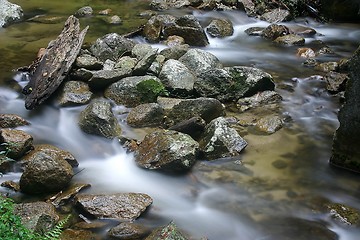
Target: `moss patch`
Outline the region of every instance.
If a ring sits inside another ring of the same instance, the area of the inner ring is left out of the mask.
[[[147,79],[149,80],[145,80],[137,84],[136,87],[137,91],[139,92],[141,96],[141,100],[144,102],[156,102],[157,97],[160,96],[164,96],[168,95],[168,93],[162,83],[157,81],[153,79]]]

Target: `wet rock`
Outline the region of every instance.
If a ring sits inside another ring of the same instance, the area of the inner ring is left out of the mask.
[[[115,68],[117,69],[107,70],[98,70],[100,71],[93,72],[92,76],[88,81],[89,86],[93,89],[98,90],[102,90],[107,87],[113,83],[131,75],[132,71],[132,69],[120,68]]]
[[[164,119],[164,111],[160,105],[156,103],[149,103],[145,104],[142,104],[137,106],[131,110],[127,117],[127,124],[133,127],[146,127],[157,126],[161,126]]]
[[[174,239],[179,240],[186,240],[188,239],[177,227],[174,223],[175,222],[170,222],[169,224],[163,227],[158,228],[153,231],[145,240],[170,240]]]
[[[147,236],[150,232],[147,228],[141,225],[134,223],[124,222],[112,228],[108,231],[107,236],[111,239],[120,239],[127,240],[138,239],[142,239]]]
[[[189,119],[181,122],[169,128],[169,130],[172,130],[184,133],[190,135],[193,139],[197,140],[201,137],[204,132],[206,124],[205,120],[204,120],[200,117],[193,117]]]
[[[55,207],[57,208],[68,203],[81,191],[86,188],[88,188],[91,186],[90,184],[76,183],[67,188],[66,190],[60,192],[54,196],[50,198],[50,200]]]
[[[110,103],[107,101],[98,99],[93,101],[80,113],[79,120],[79,125],[82,130],[87,133],[102,136],[108,138],[113,138],[121,136],[121,128],[117,120],[112,111]]]
[[[21,20],[23,16],[23,12],[22,8],[18,5],[11,3],[6,0],[0,0],[0,27],[5,27],[13,23]]]
[[[264,105],[282,102],[282,98],[281,95],[274,91],[264,91],[256,94],[250,97],[242,98],[237,101],[237,105],[238,109],[242,112],[262,105]]]
[[[105,195],[78,195],[76,198],[76,203],[81,209],[97,218],[109,218],[121,220],[134,220],[140,216],[152,203],[153,201],[151,197],[145,194],[139,193],[117,193],[119,194]]]
[[[98,70],[102,69],[103,65],[104,64],[95,57],[88,54],[82,54],[76,58],[75,65],[78,68],[84,68],[90,70]]]
[[[189,45],[185,44],[181,44],[183,45],[177,45],[167,48],[166,48],[161,51],[160,50],[160,54],[164,56],[166,60],[171,59],[177,60],[185,54],[189,49]]]
[[[300,35],[306,37],[311,37],[313,36],[318,32],[314,29],[309,27],[298,25],[294,25],[289,27],[291,32],[293,32],[295,34]]]
[[[212,20],[206,29],[210,36],[215,37],[223,38],[229,36],[233,35],[234,29],[231,21],[227,19],[215,19],[213,20]]]
[[[91,51],[93,55],[103,62],[108,59],[115,61],[116,61],[122,56],[126,53],[130,53],[135,44],[134,41],[131,40],[119,35],[116,33],[111,33],[97,39],[95,43],[90,47],[90,51]]]
[[[53,205],[49,203],[43,202],[33,202],[31,203],[27,203],[15,204],[14,209],[14,213],[20,216],[22,224],[27,228],[33,231],[40,233],[46,232],[51,230],[54,225],[56,224],[60,217],[56,213],[56,211]]]
[[[338,66],[338,63],[336,62],[323,62],[325,63],[320,63],[315,65],[314,69],[317,70],[324,72],[336,71]]]
[[[360,214],[359,210],[356,209],[339,203],[330,203],[326,205],[326,206],[330,213],[333,218],[346,225],[355,225],[359,226],[360,224]]]
[[[58,99],[58,101],[59,105],[64,107],[67,106],[81,105],[89,103],[93,95],[87,83],[80,81],[67,81],[65,83],[61,93]]]
[[[150,52],[154,51],[153,50],[152,46],[150,44],[146,44],[140,43],[134,46],[131,52],[131,55],[136,58],[139,59],[141,59]]]
[[[275,133],[277,131],[282,128],[283,124],[283,120],[280,116],[276,115],[269,115],[258,120],[255,125],[256,125],[256,129],[259,131],[269,134]]]
[[[133,74],[136,75],[145,75],[148,69],[154,61],[157,55],[157,53],[158,49],[151,49],[150,51],[143,56],[135,66],[133,70]]]
[[[21,159],[22,163],[26,165],[28,161],[29,162],[37,158],[43,154],[49,155],[50,157],[57,158],[61,158],[67,162],[73,167],[77,167],[79,164],[75,157],[69,152],[61,149],[52,145],[46,144],[38,144],[40,145],[35,145],[33,150],[27,154],[22,158]]]
[[[287,10],[279,8],[275,8],[277,9],[273,9],[268,12],[265,13],[260,16],[260,19],[271,23],[276,23],[286,21],[290,19],[291,17],[291,13]]]
[[[168,46],[171,47],[182,45],[186,44],[185,43],[185,42],[184,38],[179,36],[174,35],[172,36],[168,36],[164,43]]]
[[[199,144],[193,139],[189,135],[170,130],[158,130],[146,135],[144,139],[140,144],[135,155],[135,161],[140,167],[153,170],[160,170],[170,172],[183,172],[189,170],[195,163],[199,148]]]
[[[11,169],[11,165],[13,164],[11,164],[14,160],[6,156],[4,155],[6,154],[0,154],[0,172],[0,176],[2,176],[1,174],[7,172],[9,172]]]
[[[314,58],[316,55],[313,49],[309,48],[298,48],[297,51],[297,56],[304,58]]]
[[[209,122],[214,119],[225,114],[224,112],[225,108],[222,103],[218,100],[213,98],[207,98],[185,99],[172,99],[162,98],[158,99],[158,103],[162,106],[165,111],[165,114],[170,125],[171,126],[194,117],[200,117],[207,122]]]
[[[289,34],[287,35],[278,37],[273,41],[276,43],[288,45],[304,45],[305,41],[306,40],[302,37],[298,35],[294,34]]]
[[[15,128],[19,126],[23,126],[31,124],[28,121],[21,117],[15,114],[0,114],[0,128]]]
[[[165,39],[170,36],[175,35],[179,36],[184,38],[185,42],[186,43],[192,46],[205,46],[209,44],[207,37],[204,31],[196,17],[192,15],[184,15],[184,16],[177,18],[173,24],[166,25],[163,30],[164,37]]]
[[[126,72],[130,73],[128,74],[130,75],[137,62],[137,59],[129,56],[123,56],[125,57],[121,57],[116,63],[114,67],[115,70],[121,69],[121,71]]]
[[[181,62],[173,59],[168,59],[164,64],[159,75],[160,80],[164,85],[170,92],[172,94],[176,96],[191,95],[194,88],[194,83],[196,78],[192,72]]]
[[[207,160],[211,160],[219,158],[237,155],[247,146],[247,142],[241,137],[235,129],[230,127],[226,119],[222,117],[220,117],[211,121],[206,127],[205,131],[204,136],[200,141],[200,147],[204,154]]]
[[[25,132],[21,130],[11,129],[0,129],[0,142],[2,143],[0,147],[0,150],[7,152],[6,156],[13,159],[17,159],[21,158],[24,154],[33,148],[33,140],[32,136]]]
[[[13,181],[4,181],[6,182],[2,182],[0,185],[1,186],[12,190],[16,192],[20,191],[20,185],[17,183]],[[2,172],[1,167],[1,163],[0,166],[0,172]]]
[[[326,88],[329,92],[334,94],[343,91],[345,91],[346,83],[348,81],[349,77],[347,74],[330,71],[324,77],[325,82],[326,80]]]
[[[101,240],[102,238],[102,237],[90,231],[84,230],[76,230],[68,228],[63,231],[60,238],[62,240],[66,240],[70,239],[75,240]]]
[[[236,94],[237,99],[241,97],[246,97],[251,96],[258,92],[269,90],[274,90],[275,85],[271,75],[259,69],[251,67],[237,66],[232,67],[228,67],[224,68],[232,77],[235,82],[235,84],[232,89]]]
[[[181,62],[189,69],[195,74],[200,74],[205,71],[214,68],[219,68],[223,67],[219,60],[216,56],[210,53],[200,49],[189,49],[183,56],[179,58],[180,63]]]
[[[93,9],[89,6],[85,6],[81,8],[76,11],[75,14],[76,17],[88,17],[92,15],[93,13]]]
[[[77,229],[90,230],[94,231],[98,231],[103,229],[109,226],[109,224],[101,220],[94,220],[90,221],[83,221],[76,223],[73,227]]]
[[[244,32],[250,36],[262,36],[263,34],[263,32],[265,28],[261,27],[251,27],[247,29]]]
[[[290,34],[290,32],[289,28],[284,25],[272,24],[271,24],[263,30],[263,36],[268,39],[275,40],[276,38]]]
[[[151,42],[157,42],[161,39],[164,26],[175,23],[176,18],[170,15],[157,15],[152,17],[151,17],[145,25],[144,27],[143,34],[146,39]]]
[[[349,79],[346,86],[345,103],[340,110],[338,117],[340,122],[340,126],[336,131],[333,142],[332,153],[330,163],[336,166],[345,168],[353,171],[360,172],[360,151],[359,147],[360,141],[360,101],[359,97],[360,87],[360,46],[349,60]]]

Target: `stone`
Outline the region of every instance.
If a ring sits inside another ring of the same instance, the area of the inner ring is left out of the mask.
[[[314,58],[316,55],[314,50],[310,48],[298,48],[297,51],[297,56],[308,59],[309,58]]]
[[[76,195],[81,191],[84,189],[88,188],[91,186],[90,184],[76,183],[70,186],[65,190],[58,193],[54,196],[50,198],[51,203],[57,208],[66,204],[73,200]]]
[[[165,25],[174,24],[176,19],[176,18],[170,15],[155,15],[150,18],[145,25],[143,30],[143,34],[146,39],[150,42],[152,43],[159,42],[159,41],[162,36],[163,29]]]
[[[286,21],[290,19],[291,17],[291,13],[287,10],[279,8],[275,8],[277,9],[273,9],[268,12],[265,13],[260,16],[260,19],[271,23],[276,23]]]
[[[79,68],[81,69],[72,69],[70,73],[70,78],[73,80],[77,80],[86,82],[90,80],[91,79],[93,75],[93,71],[88,70],[84,68]]]
[[[251,27],[249,28],[244,31],[247,35],[252,36],[262,36],[263,34],[263,32],[265,28],[261,27]]]
[[[171,240],[186,240],[188,239],[177,227],[174,222],[171,222],[167,225],[156,229],[144,240],[158,240],[162,239]],[[165,238],[163,237],[166,236]]]
[[[89,6],[86,6],[82,7],[75,12],[75,16],[78,17],[88,17],[92,15],[93,13],[93,9]]]
[[[131,55],[136,58],[139,59],[141,59],[150,52],[154,51],[153,50],[152,46],[149,44],[139,43],[134,46],[131,52]]]
[[[99,240],[103,239],[100,235],[96,234],[91,231],[85,230],[76,230],[68,228],[64,230],[63,231],[61,235],[61,239],[64,240],[70,239],[75,240]]]
[[[2,182],[0,185],[1,186],[12,190],[16,192],[20,191],[20,185],[17,183],[13,181],[4,181],[6,182]],[[2,172],[1,167],[1,163],[0,166],[0,172]]]
[[[85,132],[89,134],[93,134],[105,137],[106,138],[110,138],[120,137],[122,131],[120,126],[111,108],[111,104],[107,101],[100,99],[96,99],[89,104],[80,114],[79,119],[79,125],[81,129]]]
[[[98,70],[102,69],[103,65],[104,64],[95,57],[88,54],[82,54],[76,58],[75,63],[74,63],[77,68],[84,68],[88,70]]]
[[[123,21],[122,20],[118,15],[115,15],[111,16],[106,18],[106,19],[109,24],[114,25],[118,25],[122,24]]]
[[[181,44],[183,45],[177,45],[167,48],[164,49],[160,51],[160,54],[164,56],[166,60],[172,59],[177,60],[185,54],[189,49],[189,45],[185,44]]]
[[[148,104],[143,104],[139,105],[132,109],[131,110],[126,119],[129,126],[136,127],[146,127],[161,126],[163,122],[164,118],[164,111],[161,106],[157,103],[146,103]]]
[[[153,62],[147,71],[150,75],[153,75],[157,76],[159,75],[163,65],[165,61],[165,57],[162,55],[158,54]]]
[[[121,239],[125,240],[138,239],[142,239],[147,236],[150,232],[149,229],[139,224],[127,222],[123,222],[118,225],[112,228],[108,231],[107,236],[111,239]]]
[[[302,37],[298,35],[294,34],[287,34],[289,35],[281,36],[277,37],[274,41],[276,43],[288,45],[304,45],[305,41],[304,37]]]
[[[272,24],[271,24],[263,30],[263,32],[262,36],[263,36],[268,39],[275,40],[276,38],[290,34],[290,32],[289,28],[284,25]]]
[[[336,62],[324,62],[322,63],[316,64],[314,68],[316,70],[324,72],[336,71],[338,66],[338,63]]]
[[[95,90],[102,90],[104,89],[113,83],[118,81],[126,77],[131,76],[132,70],[133,69],[121,68],[115,68],[117,69],[109,70],[102,70],[96,71],[92,73],[92,77],[88,80],[88,83],[91,88]]]
[[[227,19],[215,19],[210,22],[211,23],[207,26],[206,30],[209,35],[213,37],[217,37],[222,38],[233,35],[234,31],[233,25],[231,21]]]
[[[30,151],[33,147],[33,137],[27,133],[21,130],[11,129],[0,129],[0,143],[2,143],[0,147],[0,150],[5,151],[7,152],[6,156],[13,159],[18,159],[22,157],[26,152]]]
[[[16,22],[20,21],[23,17],[23,12],[22,8],[18,5],[8,2],[10,1],[4,0],[0,0],[0,27],[5,27],[15,22]]]
[[[213,120],[206,126],[204,136],[199,142],[201,150],[204,154],[205,159],[210,160],[237,155],[247,146],[247,142],[241,137],[235,129],[230,127],[228,122],[224,117],[220,117]]]
[[[280,116],[276,115],[270,115],[259,119],[256,123],[256,129],[259,131],[269,134],[275,133],[277,131],[282,128],[283,124],[283,120]]]
[[[128,74],[130,75],[137,62],[137,59],[129,56],[123,56],[125,57],[121,57],[116,63],[114,67],[115,70],[121,69],[122,71],[130,73]]]
[[[210,53],[200,49],[189,49],[183,56],[179,58],[179,61],[183,63],[185,66],[195,74],[198,75],[206,71],[207,70],[215,68],[220,68],[223,66],[222,65],[218,58],[214,55]]]
[[[133,75],[145,75],[147,71],[151,65],[154,61],[157,55],[158,49],[153,49],[153,48],[143,56],[138,62],[135,66],[133,70]]]
[[[203,134],[205,129],[206,123],[201,117],[193,117],[191,118],[183,121],[177,124],[170,127],[169,130],[172,130],[184,133],[190,135],[193,139],[198,140]]]
[[[330,204],[326,204],[326,206],[329,211],[331,216],[338,221],[344,224],[345,225],[351,225],[360,226],[360,214],[359,210],[355,209],[355,208],[338,203],[328,203]]]
[[[332,71],[329,71],[324,77],[324,79],[326,83],[326,88],[330,93],[335,94],[345,90],[346,86],[346,82],[347,82],[349,78],[348,74],[340,73]]]
[[[175,35],[171,35],[173,36],[168,36],[164,43],[171,48],[171,47],[183,45],[185,44],[185,41],[183,37]]]
[[[87,83],[80,81],[66,81],[64,85],[58,98],[58,102],[60,106],[64,107],[66,106],[70,106],[83,105],[89,103],[93,95]]]
[[[135,154],[135,160],[138,166],[152,170],[159,170],[168,172],[179,173],[190,170],[193,165],[195,164],[199,148],[199,144],[193,139],[189,135],[170,130],[158,130],[146,135],[144,139],[140,144]]]
[[[15,128],[21,126],[29,125],[30,124],[28,121],[21,117],[15,114],[0,114],[0,128]]]
[[[160,11],[167,10],[173,8],[180,8],[185,7],[190,5],[190,4],[189,0],[176,0],[178,1],[170,0],[152,0],[150,3],[150,7],[155,10]]]
[[[262,91],[264,92],[259,92],[251,97],[241,98],[237,101],[237,108],[242,112],[262,105],[266,105],[275,103],[279,103],[283,100],[282,99],[281,95],[274,91]]]
[[[76,205],[83,211],[97,218],[105,218],[116,219],[121,221],[126,220],[134,220],[140,216],[153,202],[152,198],[146,194],[140,193],[117,193],[119,194],[99,195],[77,195],[76,200]]]

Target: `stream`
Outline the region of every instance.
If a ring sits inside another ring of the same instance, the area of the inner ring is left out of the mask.
[[[56,38],[63,26],[63,22],[55,24],[47,24],[25,21],[0,30],[0,113],[15,113],[29,121],[31,125],[18,128],[34,136],[34,144],[47,143],[71,152],[81,165],[72,181],[90,183],[91,187],[84,192],[91,193],[143,192],[155,199],[150,211],[135,221],[154,228],[172,221],[195,239],[231,240],[309,239],[305,233],[312,232],[312,239],[329,239],[329,231],[336,233],[341,240],[359,239],[360,227],[352,226],[340,222],[321,209],[322,203],[326,201],[343,204],[360,210],[360,184],[358,175],[330,167],[328,162],[331,154],[332,137],[338,125],[337,115],[340,105],[338,96],[329,95],[322,77],[323,73],[302,65],[304,59],[296,56],[297,46],[277,46],[270,41],[243,33],[246,28],[257,26],[266,27],[268,23],[247,17],[245,13],[237,11],[201,12],[190,10],[172,10],[171,14],[178,16],[189,13],[194,14],[205,27],[212,18],[225,17],[231,20],[234,25],[234,35],[223,39],[210,38],[210,44],[203,49],[216,55],[225,66],[241,65],[257,67],[271,74],[276,84],[276,90],[283,96],[282,113],[291,118],[282,129],[271,135],[262,135],[248,131],[244,136],[249,145],[239,157],[199,163],[186,175],[174,176],[144,170],[136,166],[133,156],[115,141],[82,133],[77,124],[78,115],[86,106],[59,108],[51,102],[33,111],[25,110],[21,88],[24,84],[12,69],[30,64],[40,47],[46,47],[49,41]],[[81,7],[87,5],[93,6],[94,12],[108,8],[123,19],[123,25],[110,26],[99,18],[81,18],[81,27],[91,26],[84,42],[88,43],[110,32],[125,33],[146,22],[138,14],[148,8],[148,1],[107,1],[103,0],[81,1],[12,0],[24,9],[26,19],[41,14],[67,17]],[[360,43],[360,24],[330,23],[319,23],[311,19],[303,18],[285,24],[289,26],[297,24],[315,29],[319,34],[306,39],[305,47],[313,45],[318,41],[324,42],[335,54],[318,58],[319,61],[335,61],[351,56]],[[126,126],[124,114],[118,114],[125,136],[141,139],[146,131]],[[9,172],[0,177],[0,182],[8,180],[19,181],[21,172]],[[282,167],[274,167],[274,161],[282,161]],[[113,112],[120,113],[123,107],[119,106]],[[0,186],[0,192],[10,191]],[[141,38],[135,38],[139,42],[146,42]],[[156,44],[160,49],[166,46]]]

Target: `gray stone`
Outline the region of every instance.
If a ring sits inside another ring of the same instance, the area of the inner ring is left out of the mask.
[[[338,63],[336,62],[324,62],[322,63],[316,64],[314,68],[316,70],[322,71],[325,72],[336,71],[338,67]]]
[[[78,68],[84,68],[90,70],[98,70],[102,69],[103,65],[103,63],[101,62],[95,57],[88,54],[85,54],[81,55],[76,58],[75,65]]]
[[[142,104],[137,106],[131,110],[127,117],[127,122],[129,126],[136,127],[146,127],[159,126],[163,123],[164,117],[164,111],[159,104],[155,103],[148,103],[146,104]]]
[[[132,71],[132,69],[128,68],[117,68],[113,70],[101,70],[92,72],[92,76],[88,81],[89,86],[93,89],[96,90],[102,90],[104,89],[113,83],[131,75]]]
[[[139,193],[117,193],[119,194],[103,195],[78,195],[76,198],[76,205],[87,213],[92,215],[97,218],[108,218],[122,220],[134,220],[140,216],[152,203],[153,201],[151,197],[145,194]]]
[[[189,49],[189,45],[185,44],[181,44],[183,45],[177,45],[167,48],[164,49],[160,51],[160,54],[164,56],[167,59],[165,60],[172,59],[177,60],[185,54]]]
[[[211,23],[207,26],[206,30],[209,34],[210,36],[215,37],[223,38],[229,36],[233,35],[234,29],[231,21],[227,19],[215,19],[210,22]]]
[[[93,71],[85,69],[86,68],[82,68],[78,69],[73,69],[70,73],[70,78],[73,80],[85,81],[85,82],[91,79],[93,75]]]
[[[113,70],[115,66],[116,62],[113,61],[109,59],[108,59],[106,60],[105,61],[103,66],[103,70]]]
[[[219,68],[223,67],[219,60],[216,56],[210,53],[200,49],[189,49],[183,56],[179,58],[180,63],[181,62],[195,74],[198,75],[206,71],[207,70],[215,68]]]
[[[2,150],[6,152],[6,157],[8,157],[13,159],[17,159],[21,158],[24,154],[33,148],[33,140],[32,136],[25,132],[21,130],[11,129],[0,129],[0,143],[2,143],[0,150]]]
[[[195,164],[199,148],[199,144],[193,139],[189,135],[170,130],[158,130],[146,135],[144,139],[140,144],[135,154],[135,160],[138,165],[143,168],[155,170],[160,170],[170,172],[181,172],[189,170]]]
[[[291,15],[289,11],[284,9],[278,8],[274,9],[273,9],[270,11],[265,13],[260,16],[260,19],[271,23],[276,23],[289,20],[291,17]]]
[[[326,89],[331,93],[338,93],[342,91],[345,91],[346,86],[346,82],[347,82],[349,78],[348,74],[340,73],[332,71],[329,71],[324,77],[325,82],[326,80]]]
[[[109,24],[114,25],[118,25],[122,24],[123,21],[122,20],[118,15],[115,15],[111,16],[106,18],[106,19]]]
[[[151,75],[159,76],[157,75],[159,75],[163,65],[165,61],[165,57],[163,55],[159,54],[158,54],[153,62],[149,68],[147,72]]]
[[[294,34],[289,34],[287,35],[278,37],[273,41],[276,43],[288,45],[304,45],[305,41],[304,37]]]
[[[117,120],[112,111],[110,103],[107,101],[99,99],[96,99],[89,104],[80,114],[79,119],[79,125],[82,130],[87,133],[102,136],[108,138],[113,138],[121,136],[121,128]]]
[[[86,104],[90,102],[92,96],[92,92],[91,92],[87,83],[80,81],[66,81],[64,85],[61,93],[58,99],[59,105],[62,106],[68,106],[81,105]]]
[[[269,134],[275,133],[277,131],[282,128],[283,124],[283,120],[280,116],[276,115],[269,115],[258,120],[255,125],[256,125],[256,129],[262,132]]]
[[[31,124],[28,121],[21,117],[15,114],[0,114],[0,128],[15,128],[19,126],[23,126]]]
[[[134,46],[131,52],[131,55],[136,58],[139,59],[141,59],[150,52],[154,51],[153,50],[152,46],[150,44],[146,44],[140,43]]]
[[[154,43],[155,42],[159,42],[160,38],[162,35],[163,30],[164,26],[175,23],[176,18],[170,15],[155,15],[148,20],[144,27],[143,32],[144,37],[150,42]]]
[[[158,49],[152,49],[144,55],[138,62],[135,66],[133,70],[133,74],[136,75],[145,75],[147,71],[156,58]]]
[[[220,117],[211,121],[206,127],[203,139],[200,140],[200,147],[204,154],[207,160],[211,160],[224,157],[239,155],[242,150],[247,146],[247,142],[241,137],[235,129],[230,127],[226,119],[222,117]]]
[[[168,46],[171,47],[182,45],[186,44],[185,43],[185,41],[183,37],[175,35],[171,35],[173,36],[168,36],[164,43]]]
[[[150,231],[149,230],[149,229],[139,224],[127,222],[123,222],[118,225],[110,229],[107,234],[108,235],[110,239],[120,239],[125,240],[142,239],[148,235]]]
[[[123,56],[125,57],[121,57],[117,62],[114,67],[115,70],[120,69],[125,72],[127,72],[131,73],[137,62],[137,59],[129,56]]]
[[[237,106],[240,111],[245,111],[249,109],[257,107],[261,105],[265,105],[269,104],[278,103],[282,101],[282,99],[281,95],[274,91],[264,91],[256,94],[250,97],[242,98],[237,101]]]
[[[263,36],[268,39],[275,40],[276,38],[290,34],[290,32],[289,28],[284,25],[271,24],[263,30],[262,35]]]
[[[11,3],[6,0],[0,0],[0,27],[5,27],[12,23],[16,22],[21,20],[23,16],[23,11],[21,7],[15,4]]]
[[[88,17],[92,15],[93,13],[93,9],[89,6],[86,6],[82,7],[75,12],[75,16],[78,17]]]

